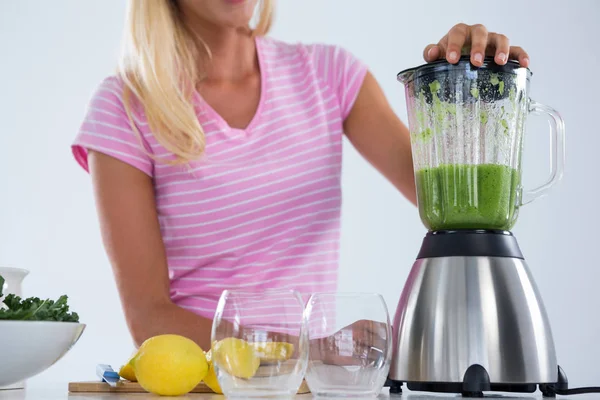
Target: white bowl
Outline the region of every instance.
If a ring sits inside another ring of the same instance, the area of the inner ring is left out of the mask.
[[[78,340],[82,334],[86,325],[81,323],[69,322],[39,321],[23,321],[1,320],[0,325],[0,386],[8,386],[34,376],[49,368],[64,356]]]

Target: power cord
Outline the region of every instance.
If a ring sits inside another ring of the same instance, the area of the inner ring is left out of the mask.
[[[600,387],[592,387],[568,388],[568,380],[565,373],[559,365],[558,370],[558,378],[557,383],[553,384],[546,384],[540,385],[540,389],[545,397],[554,397],[557,395],[565,395],[563,396],[572,395],[583,394],[596,393],[600,393]]]
[[[600,393],[600,387],[580,387],[582,388],[577,388],[562,390],[550,389],[549,392],[552,393],[560,395],[574,395],[581,394],[596,393]]]

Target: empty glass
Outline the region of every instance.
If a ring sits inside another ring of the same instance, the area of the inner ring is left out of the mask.
[[[303,318],[304,304],[298,292],[288,290],[284,291],[245,292],[224,291],[219,301],[213,322],[212,335],[212,354],[216,375],[225,397],[285,397],[295,395],[302,384],[307,364],[307,337]]]
[[[392,347],[391,330],[388,310],[383,297],[377,294],[316,293],[311,296],[304,313],[309,339],[309,361],[306,376],[307,383],[314,396],[333,397],[376,397],[382,389],[389,371]]]

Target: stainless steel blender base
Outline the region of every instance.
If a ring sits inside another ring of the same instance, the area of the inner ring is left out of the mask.
[[[450,256],[418,259],[414,264],[399,301],[394,321],[394,351],[389,378],[393,381],[431,384],[432,391],[437,391],[435,383],[448,384],[463,382],[466,374],[482,367],[492,384],[518,385],[525,391],[530,391],[531,385],[558,382],[558,369],[553,339],[547,315],[538,290],[527,266],[523,259],[507,257]]]

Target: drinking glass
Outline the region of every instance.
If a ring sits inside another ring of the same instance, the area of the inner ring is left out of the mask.
[[[305,309],[304,318],[308,330],[309,350],[309,359],[306,377],[306,381],[311,392],[318,397],[377,397],[386,380],[390,367],[392,349],[391,328],[388,310],[383,297],[378,294],[346,293],[316,293],[311,296]]]
[[[307,335],[303,318],[304,304],[299,292],[287,290],[274,290],[255,292],[232,291],[226,290],[221,295],[213,321],[211,349],[216,375],[224,395],[228,397],[283,397],[294,396],[301,387],[306,370],[308,357]]]

